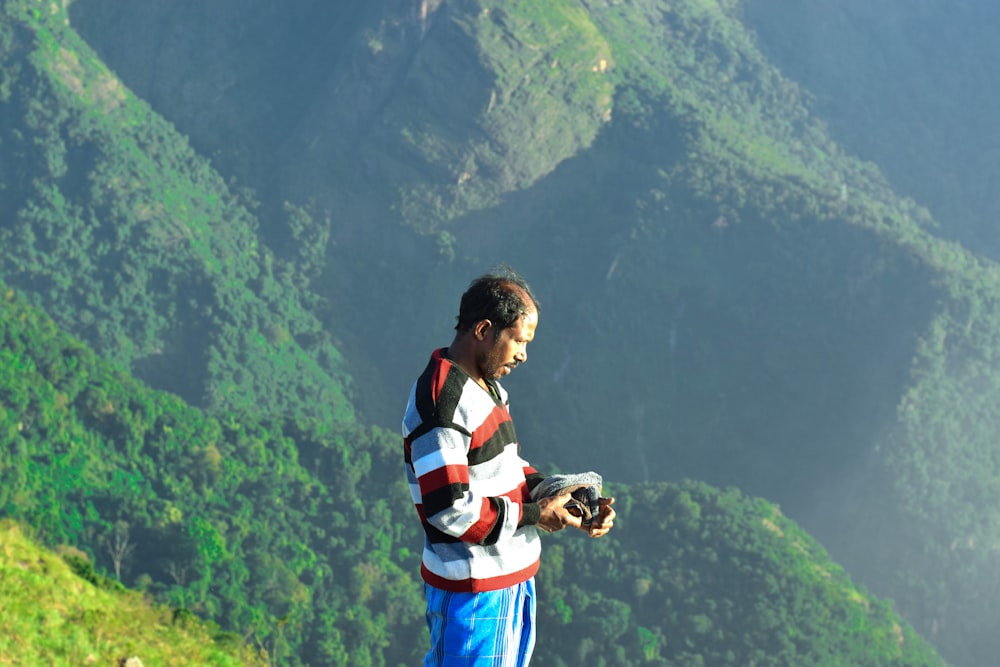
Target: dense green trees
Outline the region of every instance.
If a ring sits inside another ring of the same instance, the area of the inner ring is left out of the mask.
[[[48,542],[80,545],[101,565],[176,607],[194,610],[284,656],[282,664],[297,664],[313,655],[343,655],[342,661],[324,664],[360,664],[358,655],[372,656],[378,665],[389,652],[389,628],[414,633],[421,623],[419,589],[412,578],[416,523],[402,520],[406,494],[398,473],[397,439],[380,431],[352,425],[322,428],[308,420],[289,422],[234,415],[222,421],[205,416],[170,394],[155,393],[99,360],[90,350],[60,333],[50,321],[5,287],[0,320],[4,376],[0,392],[4,460],[0,472],[4,492],[0,512],[30,522]],[[399,661],[409,661],[409,647],[395,647]]]
[[[311,267],[283,263],[259,243],[253,201],[221,178],[174,129],[125,89],[59,17],[35,12],[32,3],[5,2],[3,6],[0,66],[5,73],[4,96],[0,103],[0,142],[4,151],[0,212],[0,269],[9,284],[24,289],[59,322],[119,364],[198,405],[216,409],[250,409],[276,414],[300,414],[336,420],[350,417],[349,378],[336,347],[303,302],[306,298],[296,286]]]
[[[176,608],[207,616],[285,664],[372,665],[414,664],[424,648],[423,603],[416,577],[422,540],[402,477],[398,437],[375,428],[232,414],[222,419],[209,417],[169,394],[155,392],[118,371],[71,338],[7,287],[0,306],[0,452],[0,513],[32,524],[46,541],[83,547],[98,566]],[[941,662],[886,605],[857,590],[814,541],[767,503],[696,484],[620,488],[621,527],[607,540],[590,541],[577,534],[548,539],[540,582],[542,593],[539,661],[555,666],[580,658],[598,665],[660,664],[818,664],[929,665]]]
[[[621,531],[612,539],[594,542],[562,535],[549,550],[540,585],[556,603],[543,610],[543,632],[576,641],[576,653],[556,653],[541,643],[542,663],[557,665],[590,662],[600,665],[846,665],[940,665],[940,658],[907,626],[900,623],[892,607],[855,588],[843,570],[831,562],[823,549],[773,505],[746,497],[733,489],[717,490],[700,483],[638,485],[629,489],[620,503]]]

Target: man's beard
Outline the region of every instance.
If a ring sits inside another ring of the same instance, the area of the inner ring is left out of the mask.
[[[484,375],[488,380],[499,380],[502,376],[502,371],[505,367],[512,370],[520,363],[516,360],[508,363],[504,363],[497,356],[497,359],[491,352],[487,357],[483,365]]]

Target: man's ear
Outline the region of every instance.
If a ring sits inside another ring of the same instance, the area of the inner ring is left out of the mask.
[[[490,320],[484,319],[476,323],[473,329],[473,332],[476,339],[481,341],[485,340],[487,336],[492,328],[492,324]]]

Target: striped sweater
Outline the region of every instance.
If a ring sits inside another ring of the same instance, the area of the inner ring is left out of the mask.
[[[490,395],[460,367],[445,358],[443,348],[433,352],[428,365],[411,390],[402,425],[407,481],[426,536],[420,573],[427,583],[447,591],[470,592],[495,590],[521,583],[534,575],[539,568],[540,542],[536,527],[540,508],[530,500],[530,489],[544,477],[522,459],[507,403],[507,392],[497,383],[492,383],[499,400]]]

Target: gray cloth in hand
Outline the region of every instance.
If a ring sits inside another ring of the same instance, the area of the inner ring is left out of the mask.
[[[572,493],[573,499],[565,506],[581,517],[583,526],[589,526],[599,510],[599,499],[601,495],[602,477],[593,471],[584,473],[555,475],[547,477],[532,490],[531,497],[536,502],[541,499],[566,493]]]

